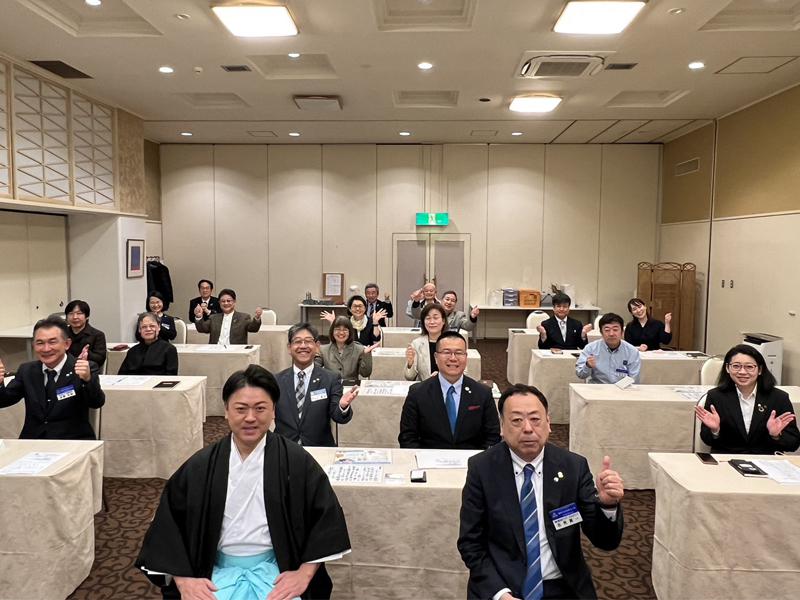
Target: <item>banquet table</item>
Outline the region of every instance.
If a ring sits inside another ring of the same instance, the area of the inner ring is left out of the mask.
[[[34,453],[64,453],[62,457],[36,474],[0,474],[0,597],[12,599],[64,599],[88,576],[95,557],[94,516],[102,507],[103,441],[43,440],[5,440],[0,450],[0,469],[7,468],[18,460]]]
[[[800,486],[781,484],[769,479],[742,476],[727,463],[731,455],[715,455],[719,465],[706,465],[690,454],[650,453],[649,460],[656,497],[652,574],[653,587],[659,600],[682,600],[688,598],[701,598],[710,600],[747,599],[797,599],[800,585]],[[800,457],[751,457],[739,455],[735,458],[786,459],[800,468]]]
[[[288,332],[290,325],[261,325],[259,332],[248,332],[248,344],[258,345],[260,349],[260,357],[259,364],[274,374],[291,366],[291,357],[288,352]],[[194,323],[187,324],[187,344],[208,344],[209,334],[198,333]]]
[[[404,379],[404,372],[406,361],[406,347],[401,348],[383,347],[372,350],[373,358],[373,368],[370,379],[375,380],[400,380]],[[481,358],[479,352],[475,349],[469,349],[467,352],[467,367],[465,373],[470,377],[476,380],[481,380]]]

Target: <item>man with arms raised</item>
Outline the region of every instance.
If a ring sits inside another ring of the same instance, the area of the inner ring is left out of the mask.
[[[580,321],[569,317],[571,298],[562,292],[558,292],[553,297],[553,316],[545,320],[537,326],[539,337],[538,345],[540,349],[582,349],[587,343],[588,332],[592,329],[592,324],[582,325]]]
[[[536,387],[517,384],[504,391],[498,403],[504,441],[471,458],[462,495],[461,520],[458,548],[469,571],[468,598],[501,600],[537,600],[553,598],[596,599],[596,592],[581,548],[580,529],[597,548],[613,550],[620,544],[623,528],[622,509],[623,483],[618,473],[612,470],[609,457],[605,457],[595,485],[585,458],[547,443],[550,427],[546,398]]]
[[[467,363],[467,347],[465,339],[456,331],[446,331],[437,339],[435,356],[438,374],[413,385],[410,389],[402,410],[398,441],[402,448],[485,449],[499,441],[499,425],[496,407],[490,391],[487,387],[464,375]]]
[[[59,317],[51,317],[35,323],[33,335],[33,346],[39,360],[26,363],[20,367],[15,378],[6,387],[5,382],[5,368],[0,360],[0,408],[13,405],[21,399],[25,398],[25,422],[20,435],[21,439],[95,439],[95,433],[88,419],[88,408],[101,408],[106,400],[100,387],[96,364],[88,361],[89,346],[85,346],[76,358],[67,353],[71,343],[67,323]]]
[[[332,583],[322,563],[340,558],[351,549],[343,512],[323,470],[303,448],[269,431],[280,392],[274,376],[258,365],[252,365],[233,374],[223,386],[224,413],[233,434],[193,455],[168,481],[136,562],[156,584],[165,585],[164,597],[191,600],[285,600],[296,598],[330,598]]]

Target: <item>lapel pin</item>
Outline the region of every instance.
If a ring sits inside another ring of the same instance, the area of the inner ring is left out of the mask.
[[[563,472],[559,471],[557,474],[559,479],[563,478],[564,477]]]
[[[554,482],[558,483],[559,482],[559,478],[558,477],[554,477]]]
[[[319,382],[319,378],[317,378],[313,380],[312,383],[317,383]]]
[[[759,403],[757,406],[758,411],[761,413],[765,412],[765,405]]]
[[[465,386],[464,389],[467,393],[471,393],[471,391],[469,387],[467,386]]]

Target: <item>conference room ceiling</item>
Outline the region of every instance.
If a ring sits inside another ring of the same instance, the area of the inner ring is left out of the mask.
[[[159,142],[210,143],[645,143],[666,141],[800,82],[799,4],[798,0],[651,0],[621,35],[563,35],[552,31],[566,0],[289,0],[287,4],[300,30],[296,37],[235,39],[216,18],[207,0],[104,0],[99,8],[88,7],[83,0],[1,0],[0,52],[19,61],[60,60],[92,78],[69,80],[73,88],[142,117],[146,138]],[[525,79],[518,74],[523,63],[536,55],[598,55],[603,63],[594,76]],[[508,110],[513,96],[538,92],[563,96],[563,102],[552,113],[523,115]],[[338,96],[325,107],[300,109],[294,96]],[[608,64],[636,64],[631,70],[607,70]],[[694,72],[687,67],[691,61],[704,61],[706,68]],[[250,70],[227,72],[222,66],[244,65]],[[422,60],[434,64],[427,72],[416,67]],[[160,74],[158,68],[167,65],[175,69],[173,74]]]

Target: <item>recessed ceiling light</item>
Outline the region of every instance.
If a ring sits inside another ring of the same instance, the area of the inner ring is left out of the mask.
[[[679,7],[675,7],[677,8],[672,8],[667,11],[669,15],[678,15],[683,14],[686,10],[685,8]]]
[[[521,136],[524,134],[521,132],[512,132],[511,135],[514,136]]]
[[[179,133],[181,134],[179,135],[186,137],[190,137],[194,134],[192,132],[184,131]]]
[[[232,6],[213,6],[212,10],[228,30],[236,37],[281,37],[297,35],[298,30],[286,6],[246,5],[236,5]]]
[[[411,135],[411,132],[407,131],[400,131],[399,134],[401,136],[406,137]]]
[[[688,64],[688,68],[691,70],[701,70],[705,68],[705,63],[701,61],[693,61]]]
[[[165,65],[158,68],[159,72],[163,74],[170,74],[174,72],[174,70],[171,66]]]
[[[101,5],[102,4],[102,0],[85,0],[85,4],[89,6],[96,7]]]
[[[291,137],[300,137],[301,134],[298,132],[289,132],[288,136],[289,135]]]
[[[296,52],[291,52],[293,53],[288,53],[287,57],[294,59],[298,58],[302,55],[301,54]]]
[[[618,0],[614,1],[596,0],[571,0],[566,5],[554,27],[554,31],[558,33],[606,35],[620,33],[628,26],[644,6],[646,2],[639,0]]]
[[[181,20],[188,20],[192,17],[188,14],[184,13],[180,13],[174,15],[176,19]]]
[[[531,95],[527,96],[519,96],[514,98],[509,107],[511,111],[527,113],[544,113],[553,111],[561,102],[563,99],[557,96],[543,95]]]
[[[433,64],[429,62],[421,62],[417,65],[420,70],[429,70],[433,68]]]

